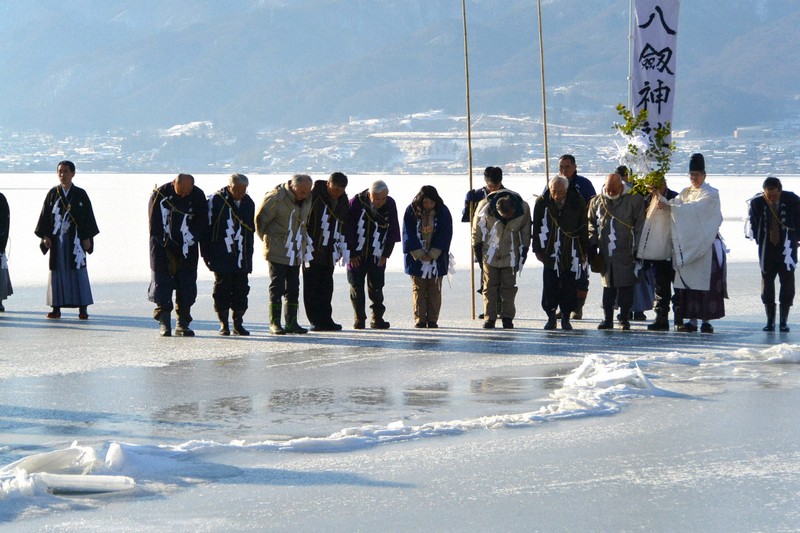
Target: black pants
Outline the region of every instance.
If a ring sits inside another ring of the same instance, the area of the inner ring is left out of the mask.
[[[657,317],[662,317],[667,320],[670,309],[670,302],[673,301],[672,286],[674,279],[674,270],[672,267],[672,262],[668,260],[653,261],[653,265],[655,269],[655,277],[654,290],[655,298],[654,307]]]
[[[779,302],[781,306],[792,307],[795,294],[795,274],[794,270],[787,270],[784,260],[784,255],[782,253],[768,255],[762,273],[762,284],[761,299],[764,304],[775,304],[775,278],[778,277],[780,283]]]
[[[293,266],[275,263],[268,261],[270,281],[268,290],[271,304],[281,304],[285,295],[287,303],[299,303],[300,271],[300,265]]]
[[[543,269],[543,279],[542,308],[549,315],[555,312],[558,306],[566,317],[577,308],[577,298],[576,293],[579,280],[576,280],[574,272],[561,272],[560,276],[557,274],[555,269],[545,266]]]
[[[303,295],[306,314],[311,324],[319,326],[328,324],[332,322],[332,300],[334,289],[334,266],[320,265],[313,262],[303,268]]]
[[[151,281],[148,292],[148,299],[155,304],[154,316],[157,320],[162,311],[171,312],[174,308],[182,325],[186,325],[192,320],[190,313],[191,306],[195,303],[197,295],[197,271],[196,264],[193,269],[188,265],[177,270],[174,275],[161,271],[151,271]],[[173,292],[175,293],[175,306],[172,300]]]
[[[371,302],[371,308],[373,320],[381,320],[385,312],[383,289],[385,282],[385,268],[380,267],[369,259],[362,261],[358,269],[348,270],[347,276],[350,287],[350,297],[356,320],[366,320],[364,283],[367,282],[367,293]]]
[[[603,287],[602,303],[605,313],[608,315],[610,308],[612,315],[615,304],[619,305],[621,317],[627,317],[632,309],[634,296],[634,286],[626,286],[622,287]]]
[[[234,318],[242,317],[248,308],[248,296],[250,289],[248,281],[248,272],[222,273],[214,272],[215,278],[212,295],[214,302],[215,311],[222,312],[233,311]]]

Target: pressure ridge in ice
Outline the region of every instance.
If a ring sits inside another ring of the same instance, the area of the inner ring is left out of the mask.
[[[563,379],[561,387],[550,393],[550,402],[536,411],[513,414],[501,414],[470,419],[431,422],[410,426],[399,420],[388,424],[345,428],[326,437],[300,437],[284,440],[252,441],[241,439],[225,443],[195,439],[178,445],[143,445],[115,442],[106,444],[104,460],[99,459],[102,451],[75,443],[69,448],[28,456],[0,468],[0,500],[37,496],[49,493],[69,493],[78,494],[143,490],[149,492],[168,485],[212,480],[237,475],[237,468],[224,465],[211,465],[201,457],[213,450],[271,452],[325,453],[344,452],[426,438],[458,435],[475,430],[530,427],[549,421],[616,413],[634,398],[682,396],[654,385],[659,365],[681,365],[692,366],[761,363],[800,363],[800,345],[781,344],[763,350],[739,349],[726,355],[710,353],[695,357],[672,353],[654,356],[623,354],[594,354],[586,356],[580,365]]]

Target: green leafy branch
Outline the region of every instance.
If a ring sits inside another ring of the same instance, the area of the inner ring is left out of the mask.
[[[676,148],[675,142],[666,142],[671,133],[671,126],[670,122],[656,128],[651,128],[649,134],[644,132],[644,128],[647,123],[648,113],[646,109],[641,109],[635,114],[622,104],[617,104],[616,109],[624,122],[614,124],[614,128],[626,139],[626,145],[619,158],[621,163],[629,167],[631,173],[629,178],[632,184],[632,192],[644,195],[648,194],[650,188],[659,188],[666,183],[666,175],[669,171],[671,163],[671,158]]]

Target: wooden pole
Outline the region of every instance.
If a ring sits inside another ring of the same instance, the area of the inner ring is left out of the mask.
[[[466,112],[468,151],[469,190],[473,191],[473,160],[471,136],[471,118],[470,95],[469,70],[467,30],[466,0],[462,0],[462,11],[464,42],[465,73],[466,91]],[[470,236],[470,270],[471,274],[470,278],[471,308],[471,319],[475,320],[475,282],[474,277],[475,272],[474,264],[475,258]],[[470,201],[469,208],[469,213],[470,235],[471,233],[474,203]]]
[[[633,59],[634,37],[634,0],[630,0],[629,9],[629,15],[628,42],[629,46],[628,57],[628,108],[633,113],[633,97],[631,89],[633,70]]]
[[[549,153],[548,140],[547,117],[546,92],[544,59],[543,44],[542,15],[541,0],[538,0],[538,17],[539,37],[540,59],[541,85],[542,110],[543,122],[543,134],[544,146],[545,166],[546,188],[549,183],[550,178],[549,165]]]

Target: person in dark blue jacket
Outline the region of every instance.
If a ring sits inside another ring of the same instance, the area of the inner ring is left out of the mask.
[[[401,236],[396,204],[385,182],[377,179],[369,188],[354,196],[350,201],[345,235],[350,258],[347,268],[347,275],[350,286],[350,297],[355,316],[354,329],[364,329],[366,320],[366,299],[368,296],[371,302],[372,319],[370,325],[371,329],[389,329],[390,323],[383,318],[385,311],[383,288],[385,284],[385,272],[386,264]],[[365,280],[367,287],[366,295],[364,290]]]
[[[148,291],[148,299],[156,305],[153,316],[160,323],[160,336],[171,336],[171,315],[173,308],[177,313],[176,336],[192,337],[196,334],[188,327],[192,319],[190,312],[197,296],[197,268],[199,256],[198,243],[205,235],[208,225],[208,207],[205,195],[202,190],[194,185],[194,176],[182,173],[173,180],[155,189],[149,200],[149,234],[151,281]],[[173,304],[173,293],[175,293],[175,303]]]
[[[427,185],[422,187],[406,210],[404,215],[402,240],[405,266],[405,273],[411,276],[413,291],[413,300],[415,328],[437,328],[441,304],[441,289],[443,277],[447,274],[449,263],[449,252],[453,231],[452,218],[449,210],[444,204],[435,187]]]
[[[578,175],[577,170],[576,160],[574,156],[570,154],[564,154],[559,159],[559,174],[567,178],[569,184],[569,188],[575,189],[583,198],[588,206],[590,199],[596,195],[596,191],[591,181],[582,176]],[[588,294],[589,282],[589,271],[587,268],[584,274],[577,284],[577,304],[575,309],[572,314],[572,319],[582,319],[583,315],[583,308]],[[561,318],[559,313],[558,318]]]
[[[212,294],[214,305],[220,324],[219,334],[225,336],[232,334],[229,325],[230,312],[233,311],[233,335],[244,336],[251,334],[243,327],[243,317],[248,307],[248,295],[250,290],[248,277],[252,270],[252,261],[254,250],[254,227],[255,207],[254,202],[246,192],[249,184],[248,178],[241,174],[235,173],[230,176],[229,184],[208,197],[210,221],[208,238],[201,241],[201,253],[207,266],[214,274],[215,279]]]
[[[749,237],[757,242],[759,251],[759,260],[762,276],[762,291],[761,298],[767,314],[767,324],[761,329],[774,332],[776,311],[775,294],[775,277],[779,278],[780,283],[779,304],[780,302],[779,328],[781,332],[789,332],[788,314],[795,295],[795,271],[797,267],[798,227],[800,223],[800,197],[792,192],[782,190],[782,184],[777,177],[767,177],[763,184],[763,193],[758,194],[749,201]]]

